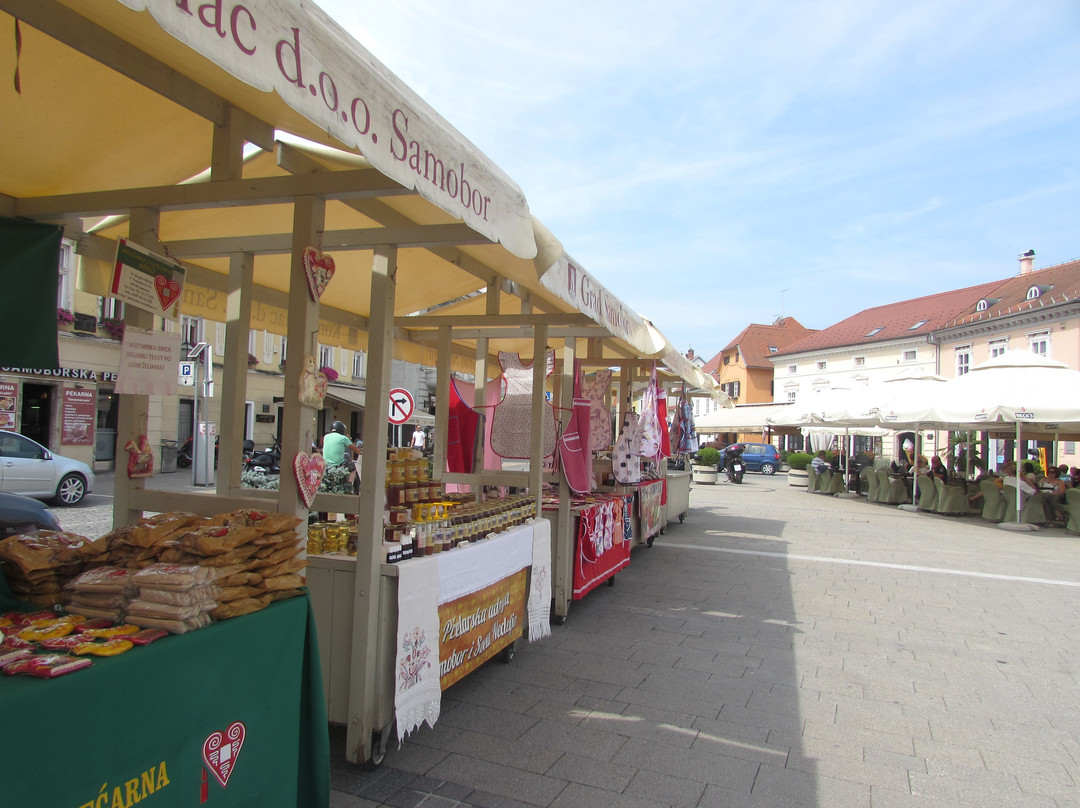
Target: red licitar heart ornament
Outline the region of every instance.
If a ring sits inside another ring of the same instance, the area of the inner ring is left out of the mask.
[[[325,473],[326,465],[324,458],[320,455],[311,455],[301,452],[296,455],[293,464],[301,498],[306,507],[310,507],[314,499]]]
[[[318,302],[335,272],[335,263],[332,257],[324,254],[310,245],[303,250],[303,264],[311,296],[314,301]]]

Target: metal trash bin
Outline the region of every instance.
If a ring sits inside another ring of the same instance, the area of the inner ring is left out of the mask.
[[[177,461],[178,449],[177,442],[163,439],[161,443],[161,451],[159,465],[159,473],[173,473],[177,471]]]

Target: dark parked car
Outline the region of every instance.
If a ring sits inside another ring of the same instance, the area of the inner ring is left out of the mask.
[[[62,530],[56,515],[41,502],[35,499],[15,494],[0,493],[0,538],[22,533],[33,532],[39,529],[58,531]]]
[[[781,461],[778,450],[771,444],[740,442],[744,449],[742,457],[746,464],[746,471],[758,471],[766,475],[774,475],[781,465]]]

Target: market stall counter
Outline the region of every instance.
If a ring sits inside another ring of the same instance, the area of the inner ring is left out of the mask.
[[[579,600],[602,583],[614,584],[615,573],[629,565],[633,540],[632,513],[635,497],[627,494],[598,494],[572,500],[572,528],[574,535],[572,547],[572,577],[571,600]],[[559,539],[558,502],[545,504],[544,513],[551,525],[553,549]]]
[[[325,806],[329,804],[329,742],[316,635],[307,595],[270,604],[266,609],[182,635],[170,636],[113,658],[95,658],[93,666],[50,681],[22,676],[0,678],[0,710],[5,728],[0,737],[5,806],[131,806],[151,796],[153,806]]]
[[[644,480],[635,484],[616,484],[615,489],[616,493],[634,494],[635,504],[631,511],[631,522],[635,540],[639,543],[646,543],[652,547],[654,538],[665,530],[667,522],[665,479]]]
[[[676,519],[682,523],[689,508],[689,498],[690,484],[692,475],[690,471],[684,471],[668,470],[666,478],[666,523],[670,523]]]

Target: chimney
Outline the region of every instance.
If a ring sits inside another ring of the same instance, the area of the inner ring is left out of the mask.
[[[1019,274],[1022,275],[1030,274],[1033,270],[1033,262],[1035,254],[1035,250],[1030,250],[1019,256],[1020,268]]]

